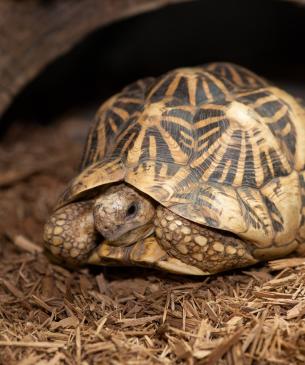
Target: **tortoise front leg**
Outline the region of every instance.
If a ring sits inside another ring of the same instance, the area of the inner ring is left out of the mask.
[[[155,221],[155,230],[157,239],[162,248],[171,256],[176,258],[189,265],[195,266],[202,270],[210,273],[214,273],[234,268],[247,266],[259,262],[250,254],[253,247],[250,243],[245,242],[233,234],[225,231],[218,230],[191,222],[175,214],[166,208],[158,206]]]
[[[96,230],[94,225],[93,208],[93,201],[85,201],[83,202],[76,202],[63,207],[54,212],[47,222],[44,229],[44,236],[45,246],[54,256],[69,262],[81,263],[85,261],[91,252],[101,241],[101,237]]]

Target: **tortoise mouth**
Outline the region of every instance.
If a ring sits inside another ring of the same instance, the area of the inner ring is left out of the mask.
[[[106,239],[107,243],[112,246],[119,247],[126,247],[130,246],[135,243],[141,239],[144,239],[154,234],[155,229],[151,222],[147,223],[147,224],[140,227],[134,229],[114,239]]]

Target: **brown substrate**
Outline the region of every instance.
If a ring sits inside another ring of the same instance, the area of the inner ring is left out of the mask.
[[[291,258],[252,268],[204,278],[181,277],[144,269],[130,268],[85,268],[73,272],[50,263],[41,251],[43,224],[58,195],[68,180],[75,174],[88,125],[79,117],[68,116],[50,126],[42,127],[17,124],[10,129],[0,144],[0,337],[0,364],[38,365],[49,364],[142,364],[303,364],[305,360],[305,260]]]

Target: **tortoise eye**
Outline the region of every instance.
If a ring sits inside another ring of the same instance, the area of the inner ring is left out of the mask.
[[[132,217],[137,213],[138,209],[138,204],[134,202],[132,203],[131,203],[126,212],[126,216],[128,217]]]

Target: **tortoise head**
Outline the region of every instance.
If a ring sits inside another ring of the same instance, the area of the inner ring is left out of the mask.
[[[115,246],[127,246],[139,240],[148,236],[153,233],[154,229],[152,221],[155,213],[155,209],[152,200],[145,197],[134,189],[124,184],[111,186],[106,192],[96,199],[93,209],[94,221],[97,231],[108,241]]]
[[[152,199],[143,195],[125,184],[115,184],[99,194],[96,198],[75,202],[71,202],[64,206],[56,209],[45,225],[44,238],[47,248],[49,248],[54,255],[69,259],[83,261],[87,258],[89,254],[102,240],[106,240],[111,246],[128,246],[152,234],[154,230],[153,221],[155,210]]]

